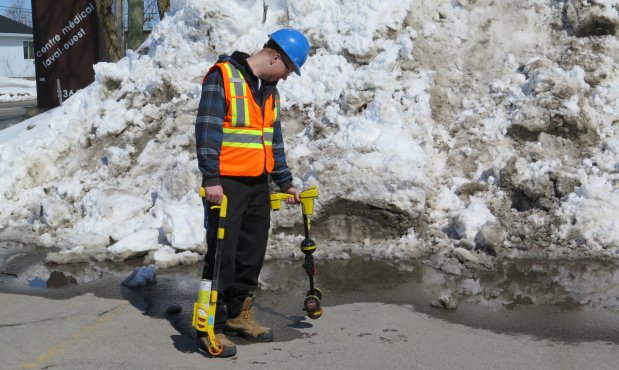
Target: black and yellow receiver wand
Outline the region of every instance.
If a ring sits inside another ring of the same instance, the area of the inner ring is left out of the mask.
[[[217,292],[225,228],[227,208],[227,198],[224,194],[220,205],[212,205],[211,209],[219,208],[219,216],[216,247],[214,265],[214,270],[212,280],[202,279],[200,283],[200,288],[198,294],[198,299],[194,306],[192,322],[192,326],[198,330],[207,333],[209,341],[207,348],[208,352],[213,356],[219,356],[223,351],[223,346],[217,342],[214,331],[214,323],[217,301],[218,292]],[[202,198],[206,198],[206,192],[205,188],[201,187],[199,193]]]
[[[312,186],[300,193],[300,198],[302,210],[304,230],[305,237],[300,246],[301,250],[304,254],[305,258],[303,266],[309,279],[310,288],[306,294],[304,302],[304,310],[311,319],[317,319],[321,317],[322,313],[321,301],[322,297],[322,292],[314,286],[314,275],[316,271],[314,263],[313,253],[316,249],[317,245],[310,237],[310,220],[309,216],[313,214],[314,204],[314,199],[318,197],[318,190],[316,186]],[[285,193],[272,193],[270,196],[272,210],[279,210],[281,207],[281,201],[293,196]]]

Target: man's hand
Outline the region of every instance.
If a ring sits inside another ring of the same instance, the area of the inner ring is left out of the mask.
[[[210,202],[211,203],[217,204],[221,204],[221,203],[223,199],[223,189],[221,185],[215,185],[213,186],[209,186],[205,187],[206,193],[206,200]]]
[[[284,201],[288,204],[299,204],[300,202],[300,191],[298,190],[294,187],[290,187],[286,192],[288,194],[294,195],[291,197],[287,197]]]

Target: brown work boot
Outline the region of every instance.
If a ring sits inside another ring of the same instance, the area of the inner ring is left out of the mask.
[[[219,345],[223,346],[222,352],[218,354],[212,354],[208,351],[208,347],[209,341],[208,336],[201,336],[197,337],[198,347],[206,352],[209,357],[223,357],[221,358],[230,357],[236,355],[236,348],[235,344],[227,338],[225,334],[221,333],[216,333],[215,336],[216,340]]]
[[[253,300],[253,297],[248,297],[244,300],[242,311],[237,317],[226,320],[225,325],[225,332],[228,334],[242,337],[249,340],[260,342],[269,342],[273,340],[273,334],[271,329],[258,325],[255,320],[252,313],[251,308]]]

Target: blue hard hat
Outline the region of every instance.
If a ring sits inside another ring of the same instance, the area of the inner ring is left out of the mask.
[[[269,35],[270,39],[274,41],[294,64],[296,74],[300,76],[300,68],[305,62],[308,56],[310,48],[310,44],[304,35],[299,31],[292,29],[280,29]]]

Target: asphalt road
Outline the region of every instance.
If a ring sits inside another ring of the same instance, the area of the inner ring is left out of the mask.
[[[237,369],[503,369],[616,369],[619,357],[616,344],[597,342],[568,343],[543,340],[524,335],[507,335],[447,322],[415,311],[411,306],[376,303],[355,303],[328,307],[323,318],[294,327],[275,327],[275,342],[260,344],[238,341],[236,357],[226,359],[210,359],[197,352],[192,338],[181,334],[174,327],[174,318],[159,319],[144,315],[142,311],[126,300],[101,298],[88,294],[65,300],[53,300],[40,297],[1,293],[0,298],[0,368],[5,369]],[[282,330],[295,330],[297,339],[278,340],[277,333]],[[258,310],[258,318],[270,315]]]
[[[44,111],[44,109],[37,108],[37,101],[36,100],[30,100],[15,102],[6,102],[0,103],[0,130],[4,129]]]
[[[275,342],[259,344],[237,339],[238,355],[229,359],[209,359],[195,349],[195,331],[190,327],[191,307],[196,295],[200,266],[158,271],[156,284],[134,289],[124,287],[120,284],[135,266],[117,266],[113,271],[102,265],[93,270],[76,266],[46,266],[31,263],[41,258],[39,250],[21,249],[19,255],[5,247],[1,252],[3,259],[0,280],[0,369],[314,369],[616,369],[619,362],[619,334],[615,312],[606,312],[606,316],[588,315],[586,309],[566,310],[551,306],[525,305],[510,309],[497,305],[460,302],[456,310],[431,308],[428,302],[440,293],[442,283],[435,270],[419,265],[407,270],[399,270],[393,266],[360,259],[345,261],[320,261],[318,282],[323,292],[324,315],[316,321],[305,317],[301,308],[307,283],[298,261],[269,261],[263,270],[261,290],[257,292],[255,312],[260,322],[274,329]],[[30,277],[48,268],[51,272],[46,280]],[[93,271],[100,277],[93,279]]]

